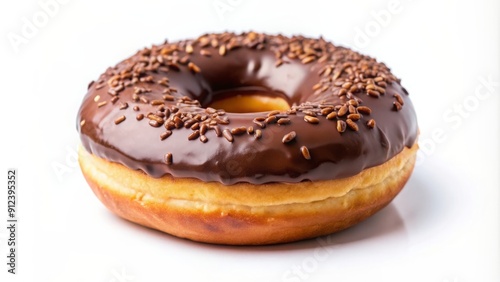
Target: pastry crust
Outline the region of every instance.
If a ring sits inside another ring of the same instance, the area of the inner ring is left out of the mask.
[[[418,145],[414,144],[411,148],[407,148],[383,164],[366,169],[354,176],[341,179],[295,183],[271,183],[258,185],[247,183],[239,183],[227,186],[216,182],[205,182],[192,178],[175,178],[168,176],[154,179],[141,171],[135,171],[117,163],[113,163],[92,155],[80,146],[79,153],[79,160],[82,171],[87,181],[103,204],[114,213],[130,221],[180,237],[202,242],[233,245],[259,245],[289,242],[329,234],[349,227],[365,219],[387,205],[400,191],[410,176],[414,166]]]

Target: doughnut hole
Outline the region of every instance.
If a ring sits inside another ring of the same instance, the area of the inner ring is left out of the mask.
[[[215,98],[206,106],[218,109],[222,109],[227,112],[238,113],[242,113],[263,112],[276,110],[283,111],[290,109],[290,105],[287,100],[277,93],[262,91],[237,91],[226,91],[223,93],[218,93],[213,96]]]
[[[228,97],[212,102],[209,106],[216,109],[224,109],[226,112],[241,113],[262,112],[276,110],[285,111],[289,109],[290,107],[287,102],[283,98],[277,97],[272,97],[261,95],[239,95],[235,96]]]

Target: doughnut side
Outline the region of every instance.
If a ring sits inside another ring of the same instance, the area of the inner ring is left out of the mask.
[[[135,223],[162,231],[175,236],[201,242],[234,245],[259,245],[289,242],[328,234],[345,229],[367,218],[387,205],[400,191],[410,176],[414,166],[418,145],[414,144],[411,148],[406,148],[391,159],[381,165],[369,168],[354,176],[334,180],[294,183],[270,183],[262,185],[243,183],[228,186],[215,182],[205,182],[191,178],[173,178],[169,176],[153,178],[138,170],[132,170],[120,164],[110,162],[89,153],[81,147],[79,151],[79,161],[84,176],[98,198],[111,211],[121,217]]]

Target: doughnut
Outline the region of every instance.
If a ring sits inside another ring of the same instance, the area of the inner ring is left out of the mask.
[[[402,189],[413,171],[417,149],[418,128],[415,111],[406,89],[385,64],[347,48],[335,45],[325,39],[246,32],[240,34],[226,32],[205,34],[197,38],[164,43],[139,50],[136,54],[109,68],[89,85],[77,116],[77,127],[81,142],[78,152],[82,173],[96,196],[110,211],[129,221],[179,237],[206,243],[234,245],[261,245],[290,242],[329,234],[345,229],[366,219],[390,203]]]

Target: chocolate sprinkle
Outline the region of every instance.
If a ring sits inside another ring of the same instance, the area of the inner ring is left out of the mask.
[[[351,129],[355,131],[358,131],[359,129],[356,123],[352,120],[348,118],[346,121],[347,126]]]
[[[188,140],[193,140],[197,139],[200,135],[200,131],[198,130],[197,130],[193,132],[188,136]]]
[[[246,127],[239,127],[231,129],[231,134],[236,135],[240,135],[246,133],[247,131]]]
[[[285,125],[290,123],[292,121],[288,118],[282,118],[278,119],[277,123],[280,125]]]
[[[227,141],[232,142],[234,141],[234,139],[229,129],[224,129],[222,134]]]
[[[346,129],[346,122],[342,120],[338,120],[337,123],[337,131],[341,133],[345,131]]]
[[[315,117],[307,115],[305,117],[304,115],[304,120],[309,123],[313,124],[317,124],[319,123],[319,119]]]
[[[376,123],[374,119],[370,119],[367,123],[367,126],[370,128],[374,128],[376,125]]]
[[[171,165],[173,162],[173,158],[172,153],[168,153],[166,154],[165,154],[164,158],[165,162],[167,165]]]
[[[397,101],[393,102],[393,109],[397,111],[400,111],[402,109],[402,105]]]
[[[306,146],[302,146],[301,145],[300,150],[303,156],[306,160],[310,160],[311,158],[310,152],[309,151],[307,147]]]
[[[291,131],[282,138],[282,143],[286,144],[287,143],[291,142],[292,141],[296,138],[296,133],[295,131]]]
[[[160,135],[160,139],[163,140],[164,140],[170,136],[171,136],[172,132],[173,131],[168,130],[164,132]]]

